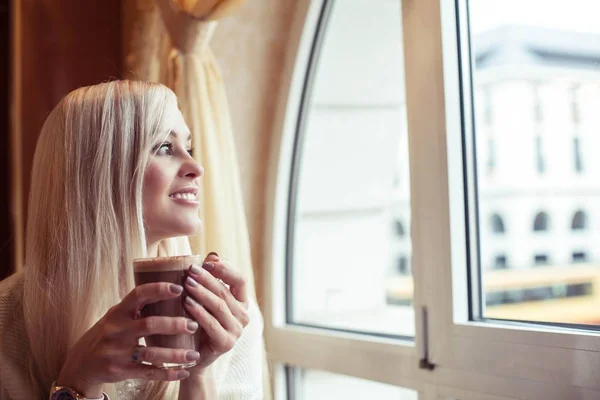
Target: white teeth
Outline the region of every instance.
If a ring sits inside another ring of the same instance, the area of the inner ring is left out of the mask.
[[[170,197],[176,199],[196,200],[196,195],[192,193],[176,193],[178,194],[173,194],[168,197]]]

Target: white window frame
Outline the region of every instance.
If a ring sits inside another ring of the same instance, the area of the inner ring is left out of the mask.
[[[416,337],[414,342],[290,325],[286,323],[285,312],[286,297],[285,286],[286,247],[291,163],[303,89],[314,36],[324,0],[298,0],[287,46],[278,110],[272,138],[266,201],[264,298],[265,338],[274,373],[276,400],[285,399],[283,366],[288,365],[328,371],[391,384],[419,391],[420,399],[500,400],[517,398],[546,399],[598,399],[600,395],[600,334],[591,331],[557,328],[550,326],[469,321],[468,280],[479,280],[479,271],[469,271],[466,248],[476,249],[476,235],[467,236],[467,231],[476,232],[476,221],[471,214],[465,224],[465,187],[468,199],[474,199],[472,172],[467,173],[465,186],[463,158],[469,171],[473,171],[472,144],[467,139],[463,155],[463,132],[472,133],[470,108],[460,103],[463,94],[467,106],[471,101],[468,55],[459,58],[457,38],[468,44],[466,29],[458,31],[457,20],[462,26],[466,21],[466,0],[402,0],[402,9],[411,185],[411,227]],[[432,371],[418,367],[423,356],[436,366]],[[473,250],[470,257],[478,257]],[[463,81],[459,80],[462,67]],[[478,294],[473,291],[474,302]]]
[[[369,379],[417,390],[422,388],[416,347],[412,341],[398,340],[298,326],[286,324],[285,312],[286,297],[285,288],[285,275],[288,202],[294,141],[297,129],[302,93],[316,29],[323,5],[323,0],[305,0],[298,3],[287,48],[281,91],[279,95],[281,107],[277,115],[269,167],[269,183],[267,194],[266,220],[268,224],[266,231],[267,255],[264,298],[265,336],[269,356],[274,363],[276,381],[275,392],[282,396],[285,391],[277,381],[283,379],[282,365],[294,365]]]
[[[428,304],[432,318],[430,335],[432,360],[446,368],[478,377],[477,382],[459,382],[462,388],[506,396],[543,399],[599,398],[600,382],[595,375],[600,369],[600,335],[596,332],[530,324],[516,324],[469,321],[467,290],[468,277],[474,282],[480,278],[475,267],[468,275],[466,247],[466,228],[475,233],[477,228],[474,216],[470,215],[466,225],[463,171],[462,128],[470,135],[472,131],[470,66],[467,55],[459,60],[456,39],[460,34],[461,43],[468,43],[467,30],[457,31],[457,20],[462,26],[466,25],[467,5],[465,0],[449,1],[419,1],[409,0],[403,5],[410,3],[422,21],[441,21],[441,35],[434,34],[435,29],[430,25],[430,35],[420,38],[421,47],[439,47],[442,51],[441,57],[422,58],[418,69],[409,77],[409,68],[407,63],[407,100],[409,116],[409,141],[418,131],[419,141],[412,140],[409,152],[412,156],[428,155],[429,165],[411,163],[411,181],[417,181],[421,184],[411,188],[412,201],[424,209],[421,215],[413,209],[414,226],[432,230],[431,248],[438,250],[428,256],[419,248],[422,262],[414,269],[431,271],[430,278],[423,283],[432,295]],[[474,200],[472,143],[466,141],[467,180],[468,198]],[[427,225],[426,210],[432,210],[441,209],[437,227]],[[434,104],[432,115],[418,115],[418,101],[410,96],[418,97],[423,104]],[[429,60],[430,72],[436,72],[429,82],[421,72]],[[418,36],[418,27],[408,35],[405,26],[405,35],[408,41]],[[475,235],[471,235],[470,248],[476,249]],[[463,71],[462,88],[459,78],[459,61]],[[419,53],[415,52],[405,57],[415,59]],[[464,112],[464,127],[459,119]],[[465,99],[462,110],[461,92]],[[436,172],[427,174],[428,167]],[[505,381],[499,388],[493,385]],[[489,378],[489,384],[480,383]],[[478,256],[472,249],[472,257]]]

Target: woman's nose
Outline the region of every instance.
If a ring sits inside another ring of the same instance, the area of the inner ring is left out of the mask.
[[[195,160],[190,157],[184,164],[181,169],[181,173],[184,177],[192,179],[199,178],[204,174],[204,170],[202,166]]]

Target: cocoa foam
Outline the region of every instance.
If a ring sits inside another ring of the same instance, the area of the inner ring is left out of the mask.
[[[138,259],[134,260],[134,271],[139,273],[150,272],[173,271],[188,269],[191,264],[201,262],[202,258],[196,255],[187,255],[189,256],[184,256],[162,257]]]

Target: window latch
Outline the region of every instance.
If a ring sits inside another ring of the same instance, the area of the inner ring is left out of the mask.
[[[429,361],[429,343],[428,320],[428,315],[426,307],[421,307],[421,321],[422,327],[421,334],[423,346],[422,347],[422,356],[419,362],[419,368],[431,371],[437,366]]]

